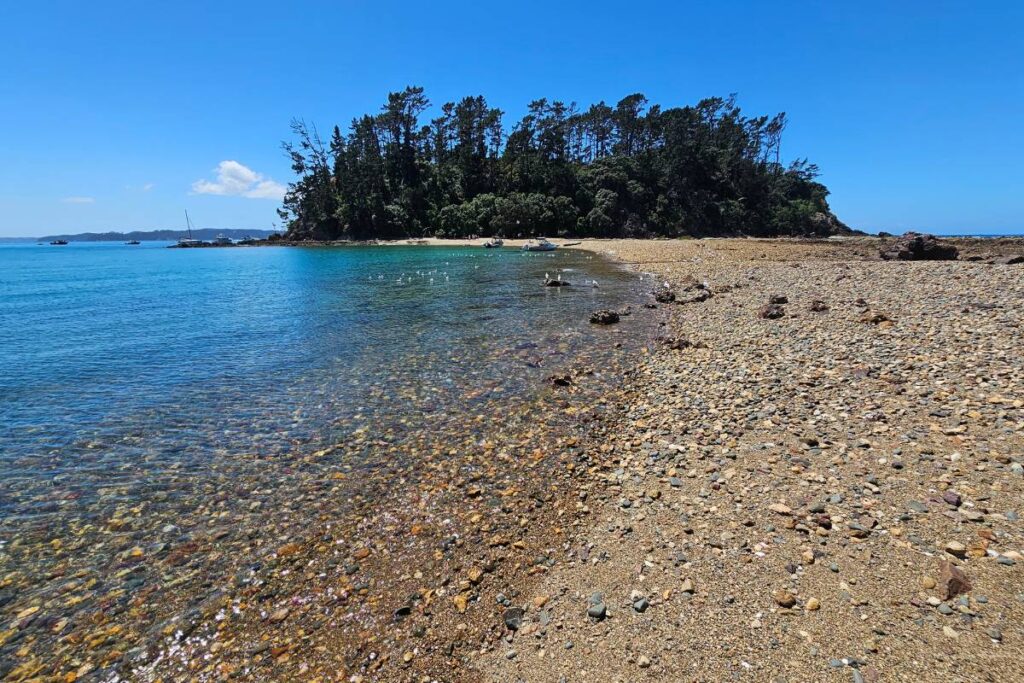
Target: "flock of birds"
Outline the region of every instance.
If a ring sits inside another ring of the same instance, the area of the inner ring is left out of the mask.
[[[431,284],[435,283],[435,280],[449,282],[450,278],[448,271],[435,268],[431,270],[417,270],[412,274],[401,273],[394,282],[399,285],[412,283],[417,280]],[[639,281],[656,280],[655,274],[647,272],[640,272]],[[390,279],[380,272],[376,277],[372,275],[368,276],[368,281],[384,281]],[[584,280],[583,284],[592,288],[599,288],[601,284],[595,279]],[[563,268],[555,273],[555,280],[562,282],[562,273],[575,270],[570,268]],[[547,282],[551,280],[550,272],[545,272],[543,282]],[[670,288],[669,282],[663,282],[664,288]],[[450,261],[446,261],[443,266],[450,267]],[[585,260],[592,260],[594,256],[587,256]],[[479,269],[480,265],[474,264],[474,270]],[[475,258],[476,254],[470,257]]]
[[[400,285],[405,284],[410,284],[416,281],[432,284],[436,281],[450,282],[450,276],[448,271],[435,268],[431,270],[417,270],[413,273],[409,274],[402,272],[393,282]],[[379,282],[390,281],[390,277],[381,272],[375,275],[366,276],[369,282]],[[595,288],[601,287],[596,279],[588,279],[582,284]],[[555,275],[557,281],[562,282],[562,273],[575,270],[570,268],[558,270]],[[543,282],[548,282],[551,278],[549,273],[545,271]],[[472,269],[476,270],[480,268],[479,264],[474,264]],[[585,260],[592,260],[594,256],[587,256]],[[444,266],[450,266],[450,261],[445,261]],[[643,279],[644,273],[639,277]],[[475,258],[475,254],[470,257]]]

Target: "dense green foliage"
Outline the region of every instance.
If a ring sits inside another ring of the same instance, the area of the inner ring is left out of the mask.
[[[336,126],[328,143],[302,121],[292,122],[296,140],[284,144],[299,180],[291,184],[280,212],[292,239],[361,239],[429,236],[462,237],[477,234],[508,236],[660,236],[738,234],[765,236],[831,234],[845,229],[828,210],[826,186],[816,182],[817,168],[802,159],[784,167],[779,160],[785,116],[746,118],[733,99],[708,98],[693,106],[663,109],[635,93],[612,107],[601,102],[583,111],[559,101],[535,100],[509,134],[502,127],[502,112],[489,106],[482,96],[442,105],[438,116],[424,126],[419,119],[430,106],[421,87],[390,94],[379,114],[353,119],[346,135]]]

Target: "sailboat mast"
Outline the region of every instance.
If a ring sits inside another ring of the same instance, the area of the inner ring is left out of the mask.
[[[188,231],[189,240],[192,240],[191,225],[191,224],[186,208],[185,212],[187,229]]]

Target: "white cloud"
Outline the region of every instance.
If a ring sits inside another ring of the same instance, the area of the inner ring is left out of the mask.
[[[74,204],[91,204],[95,202],[95,200],[93,197],[83,196],[70,196],[61,199],[61,202],[65,203]]]
[[[240,196],[248,198],[280,200],[284,195],[286,190],[285,186],[253,170],[234,160],[227,160],[219,163],[215,170],[216,179],[212,181],[203,179],[192,183],[192,191],[197,194],[209,194],[225,196]]]

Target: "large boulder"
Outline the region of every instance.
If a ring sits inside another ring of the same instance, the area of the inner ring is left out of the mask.
[[[956,247],[941,240],[932,235],[923,234],[912,232],[908,232],[892,242],[885,244],[880,251],[881,258],[885,260],[900,260],[904,261],[927,260],[955,260],[959,254]]]

